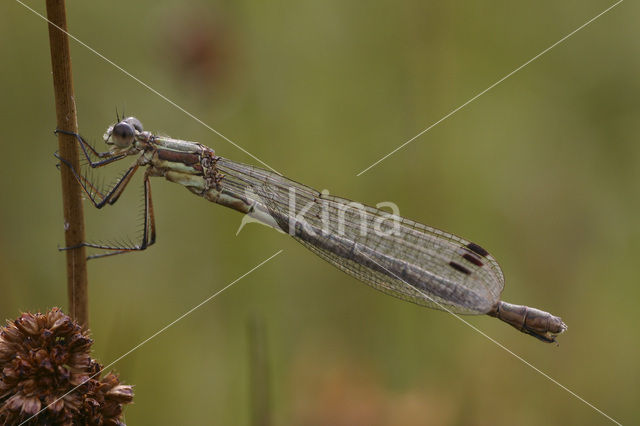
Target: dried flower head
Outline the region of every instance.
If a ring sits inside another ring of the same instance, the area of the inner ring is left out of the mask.
[[[42,410],[37,416],[29,420],[28,425],[52,424],[69,425],[121,425],[122,405],[132,402],[133,394],[131,386],[121,385],[117,376],[110,373],[100,379],[101,365],[90,357],[90,349],[93,342],[86,331],[57,307],[46,313],[24,313],[19,318],[0,329],[0,425],[22,423]]]

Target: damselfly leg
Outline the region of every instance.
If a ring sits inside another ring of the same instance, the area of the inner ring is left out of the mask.
[[[78,142],[87,160],[90,167],[94,168],[101,167],[124,158],[129,154],[125,152],[123,153],[115,154],[110,151],[102,152],[97,151],[94,147],[84,140],[79,134],[61,129],[54,130],[54,134],[62,133],[67,135],[74,136]],[[93,162],[90,153],[103,160]]]
[[[85,242],[75,246],[61,248],[60,250],[67,250],[77,248],[82,246],[104,250],[108,250],[109,252],[88,256],[88,259],[103,257],[135,251],[144,250],[155,242],[156,235],[155,222],[148,169],[144,176],[144,211],[142,237],[140,244],[125,244],[115,245]],[[87,196],[94,206],[99,209],[108,204],[114,204],[119,198],[140,166],[138,159],[105,191],[93,182],[85,175],[81,174],[65,159],[54,153],[55,157],[59,159],[65,166],[69,168]],[[104,152],[99,152],[76,133],[56,129],[55,133],[62,133],[74,136],[78,142],[90,168],[99,168],[140,152],[131,150],[120,153]],[[99,161],[92,161],[91,154],[99,158]]]

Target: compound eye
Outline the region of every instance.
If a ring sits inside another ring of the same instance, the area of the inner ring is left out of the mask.
[[[132,116],[133,117],[128,117],[123,120],[122,121],[126,122],[132,125],[136,131],[141,132],[143,131],[143,127],[141,123],[137,118]]]
[[[121,121],[114,126],[111,136],[113,143],[117,146],[121,148],[125,148],[129,146],[134,142],[135,134],[134,126],[128,122],[124,121]]]

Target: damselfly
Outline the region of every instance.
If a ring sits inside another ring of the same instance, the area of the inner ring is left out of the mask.
[[[145,249],[155,242],[155,223],[149,178],[159,176],[184,186],[192,192],[210,201],[236,210],[290,235],[310,250],[339,269],[380,291],[417,304],[458,314],[486,314],[501,319],[521,331],[546,342],[551,342],[567,328],[560,318],[543,311],[525,306],[509,304],[499,299],[505,284],[503,274],[496,260],[482,247],[452,234],[367,206],[320,192],[270,171],[232,161],[217,155],[212,149],[202,144],[155,135],[143,129],[141,122],[133,117],[121,119],[107,129],[103,139],[111,148],[105,152],[99,152],[78,135],[58,130],[75,136],[91,168],[100,167],[128,157],[135,157],[135,161],[113,185],[104,191],[75,169],[71,169],[88,197],[97,208],[116,202],[139,167],[146,167],[144,182],[145,207],[142,241],[137,245],[117,247],[86,242],[81,245],[110,251],[93,257]],[[64,158],[59,160],[71,167]]]

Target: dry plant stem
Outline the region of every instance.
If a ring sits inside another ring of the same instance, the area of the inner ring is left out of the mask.
[[[248,323],[249,345],[250,373],[251,412],[251,426],[271,426],[271,421],[269,366],[267,352],[267,347],[264,317],[259,316],[253,316]]]
[[[67,30],[65,4],[63,0],[47,0],[46,5],[48,20],[59,27],[48,24],[57,120],[57,128],[63,130],[77,133],[78,129],[72,78],[71,61],[67,34],[59,29]],[[84,246],[71,250],[65,251],[67,263],[67,285],[69,305],[69,314],[80,324],[88,329],[88,304],[86,254]],[[72,173],[68,167],[61,167],[62,188],[65,241],[67,247],[76,246],[85,241],[84,219],[80,185],[76,182]],[[59,152],[61,157],[69,161],[74,168],[79,169],[79,158],[77,144],[72,136],[58,133]]]

